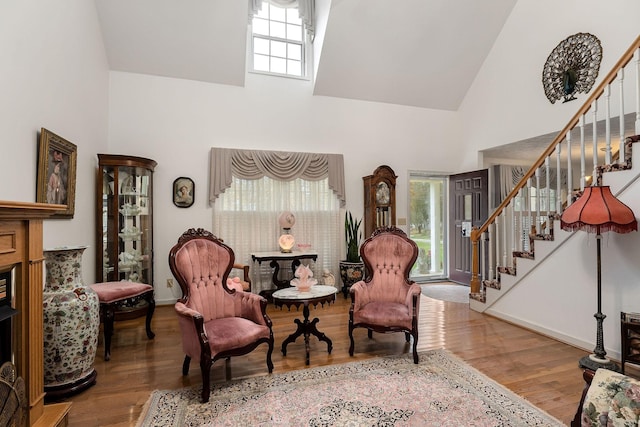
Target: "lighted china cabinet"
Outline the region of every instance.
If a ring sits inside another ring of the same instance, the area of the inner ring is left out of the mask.
[[[99,165],[97,175],[97,219],[96,282],[129,281],[153,285],[153,172],[157,163],[151,159],[121,155],[98,154]]]

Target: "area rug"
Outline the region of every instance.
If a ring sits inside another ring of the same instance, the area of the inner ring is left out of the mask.
[[[469,296],[470,288],[467,286],[450,283],[445,284],[437,284],[421,285],[422,294],[428,297],[438,300],[460,303],[469,303]]]
[[[444,349],[420,353],[420,364],[414,364],[410,355],[380,358],[359,362],[293,371],[213,384],[210,401],[205,404],[200,403],[201,387],[195,387],[177,390],[154,391],[147,402],[137,423],[137,427],[156,426],[452,426],[563,426],[561,422],[542,411],[479,372]]]

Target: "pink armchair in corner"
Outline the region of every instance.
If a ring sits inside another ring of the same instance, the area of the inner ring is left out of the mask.
[[[216,360],[247,354],[263,342],[268,345],[266,360],[269,373],[273,372],[273,364],[271,358],[274,342],[271,319],[266,314],[266,300],[259,295],[243,291],[241,284],[228,279],[235,257],[233,250],[208,231],[201,229],[188,229],[180,238],[169,254],[169,262],[170,268],[182,290],[184,296],[174,305],[179,320],[185,357],[183,365],[183,375],[187,375],[191,360],[199,362],[202,374],[203,388],[201,397],[203,402],[208,402],[210,394],[210,368]]]
[[[409,274],[417,258],[418,246],[401,230],[392,226],[377,229],[361,246],[360,254],[365,264],[366,275],[365,279],[354,284],[350,290],[352,302],[349,313],[349,332],[350,342],[349,355],[354,356],[354,346],[353,329],[358,328],[368,328],[368,337],[372,339],[372,332],[386,333],[397,332],[404,332],[408,343],[413,336],[413,358],[415,364],[419,362],[417,350],[418,334],[418,321],[421,287],[409,279]]]

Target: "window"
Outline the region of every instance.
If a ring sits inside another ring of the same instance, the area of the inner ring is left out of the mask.
[[[260,11],[252,18],[252,56],[253,70],[272,74],[302,77],[306,76],[306,67],[305,63],[306,47],[305,29],[297,7],[293,8],[282,8],[265,1]]]
[[[213,232],[233,249],[238,262],[251,264],[252,291],[257,293],[265,289],[272,289],[271,279],[272,269],[268,263],[261,264],[251,263],[250,254],[253,252],[278,251],[278,239],[282,232],[279,226],[278,217],[282,211],[292,211],[297,219],[291,231],[297,244],[311,244],[310,249],[318,253],[318,261],[308,263],[314,272],[314,276],[320,281],[324,269],[328,269],[337,277],[340,254],[344,250],[343,231],[344,217],[340,211],[340,202],[334,192],[329,187],[327,178],[317,181],[298,179],[291,181],[279,181],[264,177],[260,179],[241,179],[234,176],[230,187],[225,190],[214,203],[213,224]],[[280,279],[292,279],[292,271],[287,265],[280,269]]]
[[[409,237],[416,242],[419,248],[419,254],[411,274],[412,280],[421,281],[446,278],[447,253],[445,248],[447,178],[443,176],[434,175],[418,172],[410,172],[409,181]]]

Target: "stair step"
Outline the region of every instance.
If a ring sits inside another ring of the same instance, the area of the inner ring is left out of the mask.
[[[550,229],[545,233],[530,233],[529,238],[529,251],[512,251],[513,266],[500,266],[496,267],[498,275],[497,279],[482,280],[482,290],[478,293],[470,294],[470,304],[472,309],[483,312],[487,307],[486,303],[492,303],[496,300],[495,296],[489,297],[487,291],[492,289],[500,294],[506,292],[518,282],[518,274],[522,277],[536,266],[538,262],[545,259],[559,245],[567,239],[573,233],[564,231],[557,227],[559,233],[554,233],[555,222],[560,220],[560,215],[552,214],[553,218]],[[598,166],[595,185],[609,185],[622,188],[636,175],[631,171],[633,160],[633,142],[640,142],[640,135],[626,138],[625,149],[626,162],[608,165]],[[556,241],[556,245],[536,245],[535,241]],[[536,246],[538,246],[538,260],[536,263]],[[622,172],[615,174],[603,174],[606,172]],[[640,155],[640,150],[636,150],[636,156]],[[518,259],[522,260],[518,266]]]

